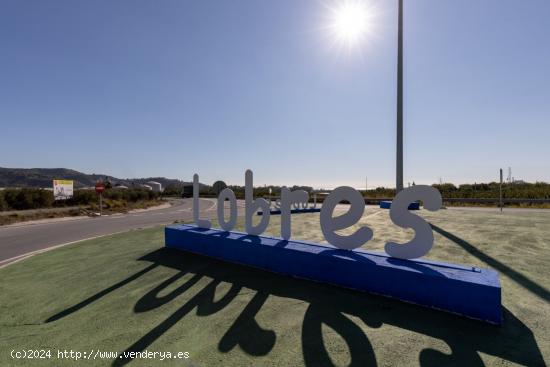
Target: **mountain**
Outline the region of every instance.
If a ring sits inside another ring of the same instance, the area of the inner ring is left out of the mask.
[[[62,168],[33,168],[29,169],[17,168],[4,168],[0,167],[0,187],[40,187],[44,188],[52,186],[52,180],[57,179],[61,179],[74,180],[74,188],[89,187],[94,186],[98,180],[108,180],[114,185],[120,184],[130,187],[134,185],[144,184],[149,181],[153,181],[160,182],[163,187],[174,185],[180,187],[187,183],[183,181],[175,179],[170,179],[163,177],[136,178],[134,179],[122,179],[107,175],[101,174],[87,174],[70,169]]]

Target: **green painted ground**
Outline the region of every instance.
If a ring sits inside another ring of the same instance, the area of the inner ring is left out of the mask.
[[[449,314],[374,296],[275,275],[206,258],[163,249],[163,233],[161,228],[136,231],[75,244],[33,257],[0,270],[0,365],[122,365],[127,359],[113,359],[78,361],[57,359],[57,350],[85,352],[111,351],[190,352],[187,360],[134,359],[130,365],[237,366],[313,366],[336,365],[422,366],[544,365],[550,361],[550,212],[513,212],[502,214],[480,211],[442,210],[437,213],[422,213],[434,226],[437,240],[429,258],[493,268],[500,272],[503,290],[504,326],[497,327]],[[375,237],[365,248],[380,251],[388,239],[406,240],[411,234],[391,225],[387,211],[368,208],[363,221],[374,229]],[[296,238],[321,240],[317,214],[293,216],[293,232]],[[52,359],[14,360],[9,355],[13,350],[48,349],[52,351]],[[277,235],[280,218],[272,217],[270,233]]]

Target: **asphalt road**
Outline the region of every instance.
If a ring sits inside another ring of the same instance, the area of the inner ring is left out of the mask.
[[[16,225],[0,226],[0,267],[38,252],[60,245],[89,238],[130,230],[172,223],[177,220],[192,220],[192,199],[184,199],[182,200],[175,200],[170,208],[152,210],[134,213],[99,217],[77,217],[71,220],[46,222],[30,224],[21,223]],[[200,199],[201,218],[214,218],[216,214],[216,199]],[[240,212],[243,204],[239,201],[238,205]]]

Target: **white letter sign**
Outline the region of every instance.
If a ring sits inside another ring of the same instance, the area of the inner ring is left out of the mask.
[[[217,210],[218,220],[220,227],[226,231],[231,231],[235,227],[237,219],[237,204],[236,197],[233,191],[228,188],[224,188],[220,193],[218,197],[217,204]],[[230,217],[228,222],[225,221],[224,210],[224,204],[226,199],[229,200],[230,208]]]
[[[264,198],[253,199],[253,174],[251,170],[247,170],[245,173],[245,222],[246,232],[251,235],[260,235],[268,227],[270,216],[270,204]],[[263,211],[260,223],[253,227],[252,219],[254,214],[259,208]]]
[[[403,190],[396,196],[391,205],[390,212],[390,220],[399,227],[414,229],[415,235],[412,240],[404,244],[389,242],[385,244],[385,252],[392,257],[404,259],[410,259],[422,257],[430,251],[434,241],[433,232],[428,222],[408,210],[410,204],[418,200],[422,201],[425,209],[436,212],[442,206],[442,200],[440,192],[431,186],[423,185],[418,185]],[[350,250],[361,247],[373,237],[373,231],[367,226],[362,226],[350,235],[341,235],[336,232],[353,226],[362,218],[365,208],[365,202],[361,193],[351,187],[341,186],[333,190],[324,200],[320,213],[320,226],[325,239],[334,246],[341,249]],[[260,198],[253,200],[253,172],[249,169],[245,174],[245,230],[250,235],[259,235],[265,231],[270,221],[270,204],[267,200]],[[291,219],[292,207],[299,209],[308,209],[309,193],[303,190],[292,191],[286,187],[282,187],[280,199],[276,200],[275,207],[280,208],[281,216],[281,238],[288,241],[291,237]],[[234,230],[237,220],[237,202],[235,194],[231,189],[225,188],[220,193],[217,200],[217,211],[219,226],[226,231]],[[193,177],[193,217],[197,226],[201,228],[211,228],[211,221],[199,218],[199,177],[196,173]],[[341,201],[346,201],[350,204],[347,212],[337,217],[332,217],[336,207]],[[263,211],[259,224],[253,226],[253,216],[259,210]],[[227,199],[230,205],[229,221],[225,221],[225,210],[224,206]],[[316,197],[314,193],[314,209],[316,205]]]
[[[430,186],[424,185],[416,185],[400,192],[393,201],[390,210],[390,219],[397,225],[403,228],[412,228],[415,232],[415,237],[410,241],[404,244],[390,242],[385,245],[385,250],[387,254],[393,257],[404,259],[410,259],[422,257],[430,251],[434,241],[433,232],[429,224],[423,218],[411,213],[408,209],[409,204],[417,200],[422,200],[424,208],[433,211],[439,210],[442,204],[442,200],[440,192],[436,189]]]
[[[290,239],[291,235],[291,205],[300,205],[300,203],[306,203],[301,205],[307,206],[308,198],[308,193],[304,190],[300,190],[292,191],[286,187],[282,187],[281,190],[281,198],[280,202],[281,218],[281,237],[286,240]]]
[[[350,187],[345,186],[341,186],[332,191],[325,200],[322,206],[320,216],[320,225],[325,238],[329,243],[339,248],[350,250],[361,246],[373,237],[373,231],[369,228],[365,226],[360,228],[354,233],[348,236],[342,236],[335,233],[336,230],[340,230],[351,226],[358,222],[363,215],[365,204],[363,197],[358,191]],[[348,212],[338,217],[331,217],[336,206],[343,200],[349,201],[350,205]]]
[[[193,179],[193,215],[194,221],[197,226],[201,228],[205,228],[207,229],[211,227],[211,222],[208,220],[198,218],[200,213],[199,206],[199,178],[198,174],[194,174]]]

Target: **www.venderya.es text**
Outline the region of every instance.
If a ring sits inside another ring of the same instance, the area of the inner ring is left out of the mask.
[[[109,359],[153,359],[157,360],[174,359],[188,359],[191,355],[187,352],[152,351],[145,350],[136,352],[134,351],[126,351],[122,352],[99,350],[79,351],[63,349],[56,350],[48,349],[23,349],[15,350],[15,349],[10,352],[12,359],[50,359],[55,358],[59,359],[82,360]]]

